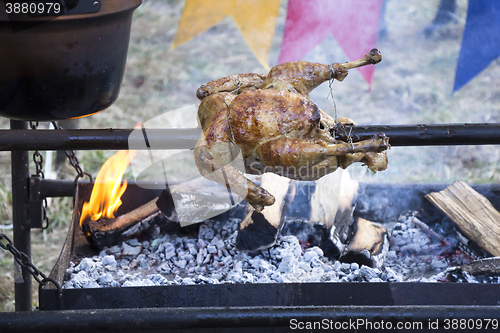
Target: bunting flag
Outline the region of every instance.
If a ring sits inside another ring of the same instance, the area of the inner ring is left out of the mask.
[[[205,31],[222,20],[226,16],[231,15],[253,53],[264,68],[269,69],[269,65],[268,56],[275,30],[277,18],[281,0],[187,0],[181,16],[179,26],[172,47],[172,49],[186,42],[190,39]]]
[[[460,52],[457,67],[453,92],[457,91],[461,88],[487,67],[489,66],[491,62],[500,56],[500,1],[496,0],[473,0],[469,2],[466,23]]]
[[[283,41],[278,63],[299,60],[307,53],[331,34],[341,46],[350,61],[360,59],[376,45],[383,0],[289,0]],[[374,72],[374,65],[358,68],[370,85]]]

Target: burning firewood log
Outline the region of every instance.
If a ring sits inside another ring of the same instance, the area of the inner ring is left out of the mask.
[[[478,283],[498,283],[498,277],[500,273],[500,258],[496,257],[489,258],[486,258],[475,260],[447,270],[439,281],[463,282]]]
[[[112,219],[107,219],[103,218],[95,221],[89,219],[82,222],[82,228],[87,241],[94,247],[101,249],[107,246],[114,244],[122,237],[127,236],[126,232],[133,227],[140,224],[139,228],[136,227],[134,233],[140,232],[142,226],[144,228],[150,225],[148,223],[160,213],[160,211],[156,204],[157,198],[155,198],[147,203],[127,213]]]
[[[330,238],[334,245],[338,248],[341,255],[339,260],[345,262],[356,262],[361,265],[363,264],[372,267],[381,267],[387,253],[389,246],[389,242],[387,231],[382,225],[360,218],[351,226],[353,219],[353,213],[359,185],[357,181],[351,180],[348,172],[344,170],[339,170],[334,173],[325,176],[317,181],[316,185],[316,189],[311,199],[311,220],[321,222],[326,225],[330,232]],[[352,235],[352,229],[354,229],[354,235]]]
[[[500,220],[500,214],[486,198],[474,190],[468,185],[462,181],[456,181],[443,191],[427,194],[426,198],[441,210],[456,223],[461,232],[469,239],[478,245],[481,249],[494,256],[500,256],[500,227],[498,223]]]
[[[384,227],[379,224],[359,218],[353,225],[353,213],[359,185],[357,181],[351,180],[348,172],[344,170],[339,170],[334,173],[325,176],[317,181],[316,185],[316,189],[311,199],[311,220],[321,222],[326,225],[330,232],[330,238],[333,243],[338,249],[341,255],[339,260],[345,262],[356,262],[361,265],[363,264],[372,267],[381,267],[389,247],[389,243],[387,231]],[[354,229],[354,235],[352,235],[352,229]]]
[[[324,224],[330,232],[330,236],[332,241],[341,253],[349,236],[348,231],[353,219],[354,204],[356,199],[359,186],[358,182],[351,179],[347,170],[338,170],[333,173],[327,175],[316,181],[316,187],[311,199],[311,221],[320,222]]]
[[[202,191],[179,185],[174,185],[168,187],[157,197],[143,205],[115,218],[101,218],[97,220],[85,219],[82,223],[82,228],[89,243],[94,247],[101,249],[106,246],[114,244],[119,240],[135,235],[148,228],[153,223],[157,225],[161,228],[170,228],[175,224],[181,227],[200,221],[196,215],[196,212],[203,208],[205,215],[209,209],[213,209],[213,216],[218,215],[220,207],[210,208],[207,202],[223,202],[223,198],[227,200],[227,190],[222,188],[207,188]],[[182,195],[191,200],[184,200],[181,212],[177,211],[174,203],[173,194]],[[190,211],[189,207],[193,211],[190,216],[186,216],[186,211]],[[232,207],[228,207],[224,206],[225,211]],[[185,222],[191,218],[191,223]]]
[[[261,178],[261,182],[260,186],[270,192],[276,199],[273,205],[267,207],[259,213],[252,206],[248,205],[246,209],[246,215],[240,225],[236,241],[236,249],[243,251],[253,251],[268,248],[275,243],[283,224],[285,216],[289,209],[295,195],[295,182],[287,178],[275,175],[276,174],[266,173]]]
[[[372,267],[379,268],[381,267],[389,248],[389,241],[386,229],[382,225],[366,220],[362,218],[358,218],[354,225],[355,233],[349,244],[346,248],[340,259],[340,261],[349,263],[356,262],[361,265],[362,264]]]
[[[162,227],[169,223],[181,222],[186,216],[180,217],[173,200],[173,193],[185,193],[188,197],[197,197],[189,202],[183,202],[182,211],[188,211],[186,205],[196,210],[200,208],[198,200],[201,194],[216,202],[222,202],[223,197],[227,198],[227,189],[212,188],[202,191],[184,187],[180,185],[174,185],[163,191],[160,196],[129,212],[115,218],[101,218],[97,220],[86,219],[82,221],[82,228],[89,243],[94,247],[101,249],[107,246],[114,244],[119,240],[137,234],[150,226],[153,222]],[[258,213],[248,205],[245,219],[242,221],[237,239],[237,246],[239,250],[250,251],[273,246],[282,227],[285,215],[289,208],[295,193],[295,182],[287,178],[278,176],[274,174],[264,174],[261,180],[261,185],[276,196],[277,200],[275,204]],[[205,211],[212,208],[207,207],[205,199],[204,206]],[[196,196],[188,195],[194,191],[196,191]],[[159,214],[162,218],[156,218]]]

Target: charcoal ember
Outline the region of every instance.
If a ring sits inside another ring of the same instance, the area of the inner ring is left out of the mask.
[[[145,269],[149,268],[148,262],[146,254],[142,253],[135,258],[135,259],[140,267]]]
[[[196,264],[199,266],[201,266],[208,252],[206,248],[200,248],[197,254],[196,259]]]
[[[444,271],[452,264],[456,265],[461,263],[465,259],[451,254],[455,252],[457,241],[447,237],[452,233],[456,233],[454,230],[445,224],[439,227],[435,225],[430,228],[426,224],[415,217],[415,213],[410,213],[407,215],[401,216],[393,228],[390,240],[390,247],[385,260],[384,267],[389,268],[403,276],[403,280],[419,280],[432,282],[439,279],[438,275]]]
[[[198,251],[197,252],[196,245],[193,243],[188,243],[187,246],[188,249],[190,254],[192,255],[196,255]]]
[[[282,275],[278,272],[274,272],[271,276],[271,280],[278,283],[282,283],[285,282]]]
[[[176,256],[177,254],[173,245],[172,244],[168,244],[169,246],[165,248],[164,257],[167,261],[168,260]]]
[[[102,256],[101,261],[104,266],[110,266],[115,267],[117,266],[117,262],[114,256],[110,255],[104,255],[106,256]]]
[[[140,287],[155,286],[155,285],[151,280],[147,279],[145,279],[137,278],[137,279],[125,281],[122,285],[122,287]]]
[[[192,278],[186,278],[182,279],[182,280],[181,284],[186,285],[192,285],[196,284]]]
[[[382,279],[386,280],[390,282],[403,282],[403,277],[395,272],[390,267],[386,267],[385,270],[385,271],[382,275]]]
[[[211,258],[211,254],[209,253],[207,253],[204,260],[203,260],[202,264],[206,265],[207,264],[210,262]]]
[[[289,235],[297,238],[302,247],[306,248],[315,246],[321,248],[325,256],[332,259],[338,259],[340,255],[340,249],[331,241],[330,233],[327,228],[323,223],[314,223],[302,220],[286,220],[281,234],[285,236]]]
[[[431,236],[412,222],[414,215],[410,214],[401,218],[396,224],[391,239],[391,247],[387,253],[384,266],[379,269],[355,263],[343,263],[329,257],[327,251],[319,244],[304,244],[299,237],[291,235],[281,235],[271,248],[247,253],[235,250],[239,219],[230,217],[226,223],[208,221],[200,224],[198,234],[157,234],[150,242],[129,240],[104,250],[97,256],[82,259],[79,263],[71,263],[65,275],[64,288],[73,288],[196,284],[321,282],[327,283],[346,282],[377,282],[418,281],[426,282],[449,281],[491,283],[498,283],[498,278],[494,278],[487,274],[473,274],[465,275],[447,271],[449,260],[442,256],[438,256],[447,246]],[[127,246],[142,249],[136,256],[123,255],[123,249]],[[423,247],[419,249],[409,246],[413,240]]]
[[[71,275],[71,276],[70,280],[65,282],[62,287],[69,289],[76,288],[83,288],[89,285],[94,282],[88,275],[85,271],[80,271]]]
[[[298,270],[302,270],[304,273],[308,273],[312,271],[312,267],[306,262],[298,262],[297,264],[297,268]]]
[[[214,230],[208,224],[204,224],[200,226],[199,235],[200,238],[208,240],[212,240],[214,236]]]
[[[380,279],[380,281],[382,281],[379,277],[381,273],[379,269],[370,267],[365,265],[363,265],[359,270],[360,274],[368,281],[372,282],[372,280],[376,279]]]
[[[129,269],[134,269],[138,267],[139,265],[138,261],[136,259],[132,259],[129,264]]]
[[[106,253],[109,254],[114,254],[116,255],[121,253],[121,249],[120,246],[116,245],[115,245],[110,248],[105,250]]]
[[[233,271],[227,275],[227,280],[231,282],[240,283],[241,283],[243,279],[242,276],[242,271],[241,273]]]
[[[277,268],[271,264],[266,260],[263,260],[265,259],[259,257],[255,257],[248,260],[248,262],[253,270],[256,272],[266,272],[270,270],[274,270]]]
[[[208,245],[207,248],[208,253],[212,254],[217,253],[217,249],[216,246],[212,245]]]
[[[118,266],[121,270],[126,271],[128,271],[130,268],[131,260],[124,258],[123,258],[119,261],[118,262]]]
[[[169,285],[170,283],[170,281],[166,278],[160,274],[151,274],[147,276],[147,280],[148,279],[158,286]]]
[[[243,272],[243,279],[244,283],[253,283],[257,281],[256,277],[249,272]]]
[[[295,272],[295,268],[298,264],[298,260],[292,255],[286,255],[282,257],[282,258],[278,268],[278,272],[286,274],[292,274]]]
[[[140,279],[141,273],[137,272],[138,273],[130,274],[126,273],[122,275],[119,279],[119,282],[123,283],[127,281],[132,281]]]
[[[88,284],[82,286],[82,288],[100,288],[103,286],[101,285],[95,281],[93,281]]]
[[[127,240],[124,242],[122,243],[127,244],[134,247],[141,246],[142,248],[142,243],[137,239],[136,238],[132,238],[132,239]]]
[[[194,278],[194,282],[197,284],[214,284],[214,279],[209,278],[202,275],[198,275],[198,276]]]
[[[111,286],[112,283],[115,282],[113,277],[111,274],[107,273],[106,273],[102,275],[97,279],[97,280],[100,285],[109,286]]]
[[[83,258],[78,265],[75,266],[74,269],[75,272],[83,271],[87,272],[89,270],[93,269],[96,265],[95,261],[91,258]]]
[[[260,275],[262,276],[258,276],[257,279],[256,283],[271,283],[273,282],[269,276],[267,275]]]
[[[159,262],[160,264],[161,259],[160,255],[159,255],[155,253],[151,253],[147,255],[148,261],[148,265],[151,266],[149,267],[158,265]]]
[[[315,246],[307,250],[304,254],[304,259],[306,262],[310,262],[314,260],[315,259],[319,259],[319,257],[323,256],[323,252],[320,248]]]
[[[124,256],[130,257],[134,257],[140,254],[142,249],[142,245],[140,243],[132,245],[127,243],[128,242],[123,242],[121,247],[122,251],[121,254]]]
[[[298,257],[302,255],[302,250],[299,242],[297,238],[293,236],[283,236],[280,240],[276,245],[278,245],[269,250],[272,258],[281,259],[289,254],[294,255],[292,256]]]
[[[157,268],[157,272],[162,273],[170,273],[172,269],[172,267],[169,262],[164,262]]]
[[[377,277],[373,278],[367,281],[370,282],[384,282],[384,280],[380,279],[382,278]]]

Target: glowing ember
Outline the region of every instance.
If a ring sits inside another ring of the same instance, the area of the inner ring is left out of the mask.
[[[119,151],[105,162],[98,173],[91,195],[90,201],[84,203],[80,220],[80,225],[86,220],[91,220],[95,221],[101,218],[115,218],[114,214],[122,203],[121,198],[127,187],[127,181],[122,181],[123,176],[132,159],[136,156],[136,151]]]

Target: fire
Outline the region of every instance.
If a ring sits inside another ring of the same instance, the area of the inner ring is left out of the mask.
[[[119,151],[105,162],[98,173],[91,195],[90,201],[84,203],[80,221],[80,225],[85,221],[89,219],[95,221],[101,218],[115,218],[114,214],[122,203],[121,198],[127,187],[127,182],[125,179],[122,185],[122,179],[125,172],[131,161],[136,155],[137,151]]]

